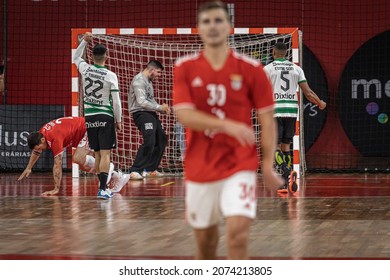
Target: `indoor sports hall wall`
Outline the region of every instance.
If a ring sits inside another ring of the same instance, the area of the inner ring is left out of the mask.
[[[268,1],[231,0],[227,2],[234,4],[234,27],[298,27],[303,33],[305,71],[310,85],[324,97],[328,103],[327,111],[322,113],[308,103],[305,107],[306,121],[305,125],[306,159],[309,170],[327,170],[388,169],[390,164],[390,123],[388,119],[390,112],[390,55],[388,51],[390,47],[390,2],[386,0],[367,1],[363,0],[309,0],[278,0]],[[2,27],[0,31],[0,61],[6,62],[6,96],[0,98],[2,105],[46,105],[44,110],[57,110],[63,105],[66,115],[70,115],[71,97],[71,28],[162,27],[196,27],[196,7],[203,1],[189,0],[121,0],[0,0],[0,12],[2,16]],[[7,131],[7,145],[14,143],[9,139],[15,134],[18,138],[25,130],[24,123],[16,122],[5,130],[5,124],[11,124],[10,118],[17,118],[17,113],[11,113],[10,117],[0,119],[0,170],[5,166],[1,154],[6,148],[5,136]],[[54,115],[41,112],[42,120]]]

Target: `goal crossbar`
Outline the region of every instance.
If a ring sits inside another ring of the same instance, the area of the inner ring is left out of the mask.
[[[118,39],[116,44],[125,44],[126,38],[137,36],[143,40],[148,40],[153,43],[154,38],[160,42],[164,37],[181,36],[187,36],[197,37],[198,31],[196,28],[77,28],[72,30],[71,34],[72,38],[72,57],[79,44],[80,38],[87,32],[93,33],[99,42],[99,35],[103,40],[112,39],[113,35],[123,39]],[[232,28],[230,33],[234,42],[238,37],[239,42],[245,41],[239,36],[250,36],[254,35],[265,36],[271,36],[269,40],[276,36],[285,34],[289,36],[289,44],[291,49],[290,60],[299,65],[300,61],[300,38],[298,28],[276,28]],[[82,89],[80,86],[80,81],[78,72],[76,66],[72,60],[72,116],[78,116],[82,114]],[[296,133],[293,139],[293,168],[299,175],[303,175],[304,170],[302,167],[304,160],[302,160],[303,156],[301,152],[303,137],[300,136],[301,126],[302,128],[301,119],[298,114],[296,126]],[[122,160],[129,158],[133,160],[133,156],[136,149],[132,149],[131,153],[123,155],[119,155],[114,159],[114,163],[121,169],[125,169],[130,167],[128,161],[125,165]],[[124,120],[124,125],[130,126],[127,133],[137,133],[136,129],[129,118]],[[175,158],[167,152],[169,155],[163,160],[164,164],[163,169],[167,169],[170,162],[176,162]],[[79,177],[79,170],[78,165],[73,163],[72,166],[72,177]],[[261,59],[263,55],[253,51],[247,54],[257,59]],[[123,104],[128,100],[124,100],[128,92],[123,92],[121,97],[123,110],[128,110]],[[124,137],[122,141],[127,148],[129,139],[132,141],[133,135],[128,138]],[[132,143],[132,147],[139,145],[141,140],[139,138]],[[128,51],[118,47],[118,53]],[[299,103],[302,104],[302,99],[298,93]],[[108,49],[108,57],[112,55],[109,47]],[[120,88],[122,89],[121,79],[119,76]],[[256,40],[248,37],[247,41]],[[156,96],[160,95],[157,89]],[[139,71],[143,70],[137,65]],[[109,67],[113,72],[117,71]],[[154,52],[161,52],[159,49]],[[127,77],[131,81],[132,77]],[[168,67],[172,68],[172,64]],[[301,112],[301,104],[299,109]],[[126,80],[127,84],[130,81]],[[163,123],[168,121],[164,120]],[[140,55],[139,53],[134,55]]]

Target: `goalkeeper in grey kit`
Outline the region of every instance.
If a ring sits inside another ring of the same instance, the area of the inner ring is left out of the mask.
[[[131,83],[128,97],[129,111],[132,115],[135,124],[142,134],[143,138],[143,142],[138,151],[134,162],[130,170],[130,179],[135,180],[142,179],[145,177],[161,177],[164,175],[157,170],[163,155],[167,142],[167,137],[164,131],[160,120],[156,112],[167,114],[171,113],[168,104],[164,103],[160,105],[154,100],[154,91],[152,82],[155,78],[159,77],[164,69],[163,65],[158,60],[151,60],[147,65],[145,69],[134,77]]]

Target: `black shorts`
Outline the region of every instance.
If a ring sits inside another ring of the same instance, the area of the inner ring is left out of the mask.
[[[89,145],[94,151],[107,150],[116,148],[116,132],[115,127],[114,118],[107,115],[99,114],[101,115],[86,116],[85,118],[87,130]]]
[[[278,130],[278,144],[283,143],[283,144],[287,144],[291,143],[295,134],[296,128],[296,118],[290,117],[277,117],[276,120],[277,120]]]

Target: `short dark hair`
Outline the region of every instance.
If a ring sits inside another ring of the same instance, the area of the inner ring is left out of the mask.
[[[200,5],[198,9],[198,17],[199,19],[199,15],[204,12],[207,11],[214,9],[223,9],[226,13],[228,19],[230,20],[229,17],[229,13],[227,4],[221,1],[217,0],[213,1],[211,1],[205,2]]]
[[[34,149],[35,146],[40,144],[41,142],[41,138],[44,138],[44,135],[38,131],[34,131],[36,132],[31,132],[27,138],[28,145],[30,149]]]
[[[164,70],[164,66],[157,60],[152,60],[148,62],[147,67],[148,68],[152,68]]]
[[[100,56],[104,55],[105,54],[107,50],[105,46],[102,44],[98,44],[94,46],[92,51],[93,53],[93,55]]]
[[[97,62],[99,63],[104,61],[105,55],[107,50],[105,46],[102,44],[98,44],[94,46],[92,51],[93,55],[93,59]]]
[[[275,49],[282,52],[287,51],[287,46],[282,42],[278,42],[274,45],[274,49]]]

